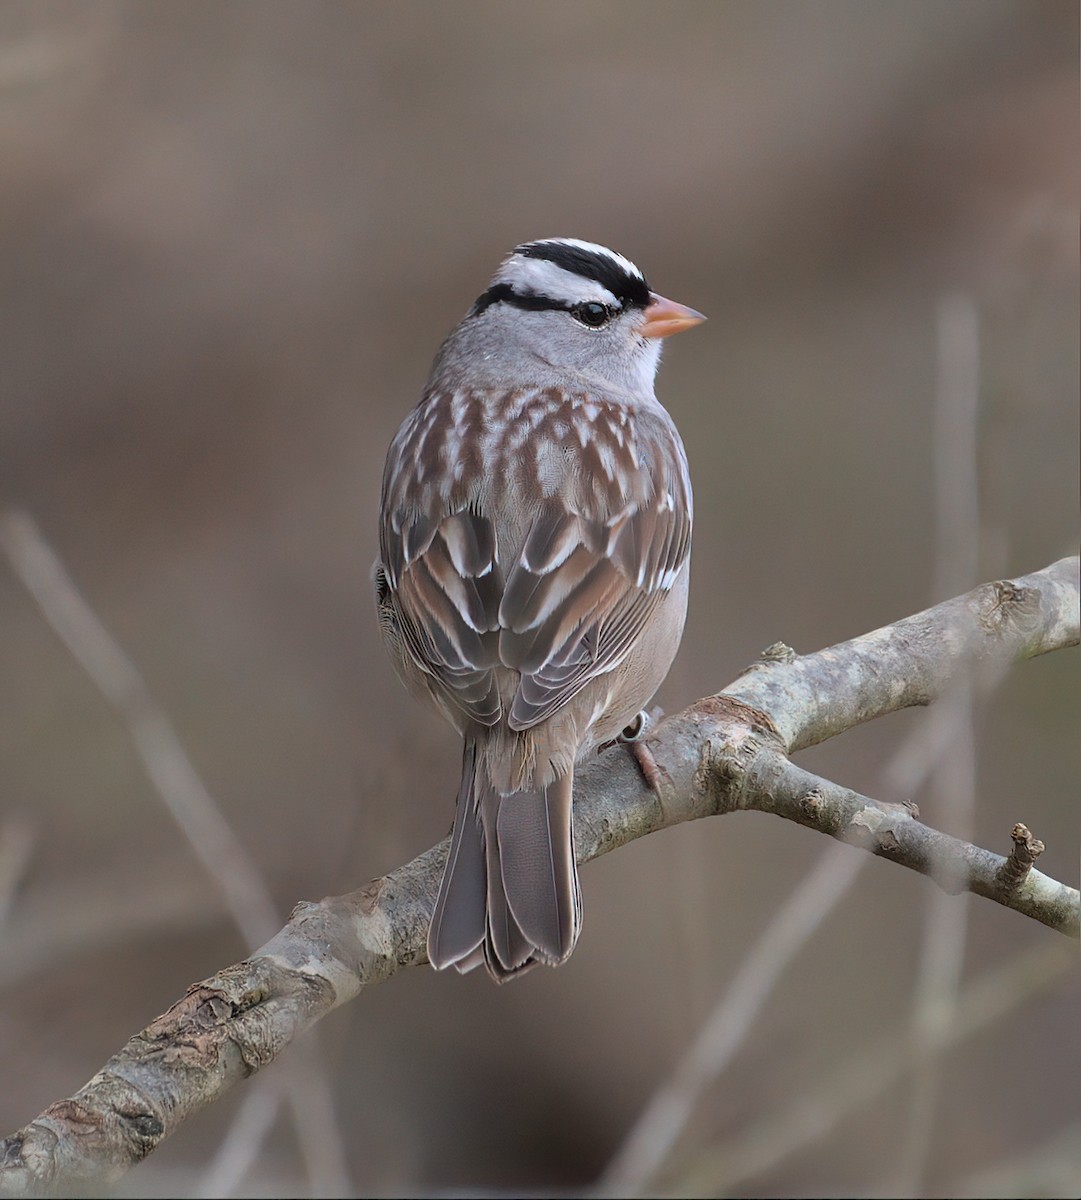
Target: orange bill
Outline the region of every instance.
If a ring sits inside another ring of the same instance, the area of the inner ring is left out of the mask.
[[[692,327],[706,320],[705,316],[697,311],[651,292],[651,299],[646,311],[646,321],[640,332],[643,337],[666,337]]]

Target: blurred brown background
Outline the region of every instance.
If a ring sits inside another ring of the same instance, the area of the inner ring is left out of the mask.
[[[264,874],[284,918],[295,901],[348,890],[423,850],[447,833],[459,767],[458,741],[401,691],[378,645],[368,583],[382,455],[444,337],[515,242],[555,234],[599,240],[633,257],[659,291],[707,312],[709,324],[669,346],[658,387],[687,441],[698,502],[691,613],[682,651],[658,700],[671,711],[723,685],[773,640],[807,652],[914,612],[933,601],[935,309],[943,293],[968,295],[980,315],[981,365],[979,579],[1028,572],[1074,550],[1078,483],[1078,10],[1073,1],[440,4],[6,2],[0,8],[0,505],[28,509],[165,708],[208,786]],[[582,1188],[600,1172],[779,906],[824,849],[822,838],[768,817],[740,814],[663,833],[584,869],[585,933],[570,963],[506,987],[413,969],[330,1017],[319,1034],[352,1186],[359,1195],[475,1188]],[[141,770],[124,729],[0,562],[0,837],[29,829],[33,842],[0,933],[0,1134],[81,1085],[130,1034],[246,947]],[[679,1144],[668,1178],[907,1025],[931,883],[875,861],[789,970]],[[990,1174],[998,1193],[1074,1195],[1081,1129],[1076,969],[946,1055],[921,1188],[958,1195]],[[977,711],[977,841],[1003,853],[1013,821],[1025,820],[1048,845],[1041,867],[1076,883],[1079,838],[1076,655],[1066,652],[1019,666]],[[903,1078],[802,1151],[766,1166],[740,1188],[755,1195],[888,1194],[902,1177],[911,1086]],[[124,1184],[129,1194],[196,1192],[242,1098],[237,1093],[187,1126]],[[881,793],[881,767],[922,715],[908,712],[840,737],[800,761],[855,788]],[[971,897],[964,979],[1059,935]],[[313,1188],[286,1113],[237,1187],[241,1194],[301,1194]]]

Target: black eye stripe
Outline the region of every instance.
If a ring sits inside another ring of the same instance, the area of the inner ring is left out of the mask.
[[[564,309],[568,307],[566,303],[543,295],[516,292],[510,284],[504,282],[492,286],[478,298],[473,307],[474,314],[480,313],[494,303],[502,301],[523,309],[531,310]]]
[[[508,283],[500,283],[491,287],[477,299],[470,314],[476,316],[496,302],[505,302],[522,309],[532,311],[562,311],[577,315],[577,310],[584,308],[583,302],[569,302],[534,293],[518,293]],[[607,306],[599,305],[602,309]]]

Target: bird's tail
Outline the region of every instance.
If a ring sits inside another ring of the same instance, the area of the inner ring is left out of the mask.
[[[501,982],[541,962],[556,966],[571,953],[581,927],[581,907],[572,831],[572,771],[542,789],[502,794],[493,789],[478,766],[476,742],[467,738],[451,846],[428,935],[428,956],[438,970],[452,965],[464,972],[484,962],[491,977]]]

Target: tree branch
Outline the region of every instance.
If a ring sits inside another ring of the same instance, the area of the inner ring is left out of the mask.
[[[774,813],[1016,910],[1070,936],[1078,937],[1079,893],[1031,868],[1020,871],[1018,851],[1008,860],[921,825],[913,808],[879,802],[812,775],[790,763],[786,755],[903,706],[930,704],[959,676],[1004,661],[1018,661],[1080,642],[1077,557],[1016,580],[993,583],[870,634],[799,659],[785,647],[774,647],[728,688],[661,723],[645,740],[657,764],[656,790],[648,789],[631,758],[617,747],[577,773],[575,795],[578,861],[587,861],[648,833],[690,819],[747,808]],[[447,849],[446,841],[351,895],[298,905],[286,926],[249,958],[190,988],[184,998],[132,1039],[72,1098],[54,1103],[29,1125],[0,1142],[0,1195],[82,1192],[109,1186],[194,1112],[213,1102],[225,1089],[271,1062],[294,1037],[335,1007],[405,966],[424,961],[427,926]],[[1025,857],[1035,857],[1037,842],[1024,832]]]

